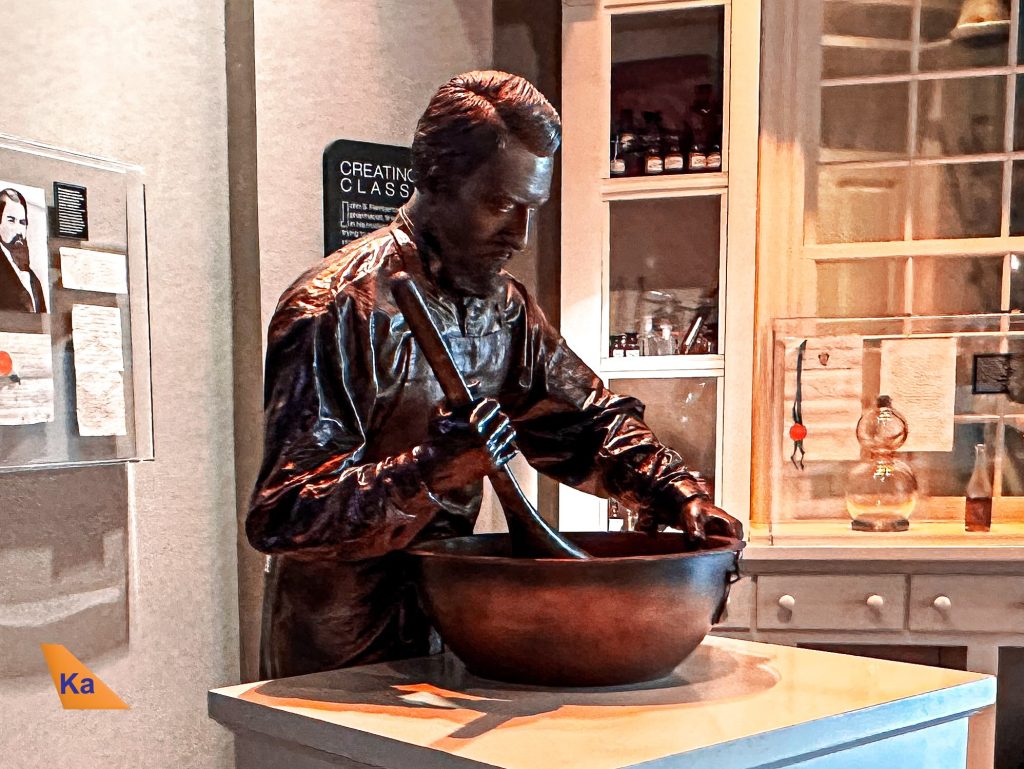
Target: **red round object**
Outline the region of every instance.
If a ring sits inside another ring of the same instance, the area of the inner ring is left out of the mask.
[[[802,441],[807,435],[807,430],[805,426],[801,424],[795,424],[790,427],[789,434],[790,438],[794,441]]]
[[[4,351],[0,351],[0,376],[9,376],[13,371],[13,362],[10,354]]]

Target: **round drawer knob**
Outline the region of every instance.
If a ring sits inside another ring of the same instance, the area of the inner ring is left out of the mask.
[[[940,611],[945,612],[951,609],[952,603],[950,598],[944,595],[940,595],[933,600],[933,604],[934,608]]]
[[[795,607],[796,599],[791,595],[787,594],[782,596],[778,600],[778,605],[782,608],[786,610],[791,610]]]
[[[867,598],[866,603],[868,607],[874,610],[881,610],[885,604],[885,598],[875,593]]]

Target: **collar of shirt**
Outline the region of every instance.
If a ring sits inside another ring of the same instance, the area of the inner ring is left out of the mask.
[[[458,327],[464,337],[479,337],[496,331],[504,325],[510,312],[510,288],[507,280],[488,297],[477,297],[455,294],[442,288],[438,280],[441,264],[439,254],[419,245],[414,236],[414,227],[403,209],[399,209],[394,225],[397,232],[396,238],[406,269],[420,277],[423,288],[435,304],[448,311],[451,316],[448,320]]]

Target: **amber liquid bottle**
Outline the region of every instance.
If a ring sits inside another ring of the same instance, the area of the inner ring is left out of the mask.
[[[991,527],[993,488],[985,444],[976,444],[975,449],[975,460],[974,469],[966,490],[965,521],[965,529],[969,532],[989,532]]]

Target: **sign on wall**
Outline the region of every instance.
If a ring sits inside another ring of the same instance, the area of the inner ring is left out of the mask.
[[[325,254],[329,254],[346,244],[390,223],[400,207],[411,195],[414,187],[411,166],[411,151],[406,147],[337,139],[324,150],[324,220]]]

